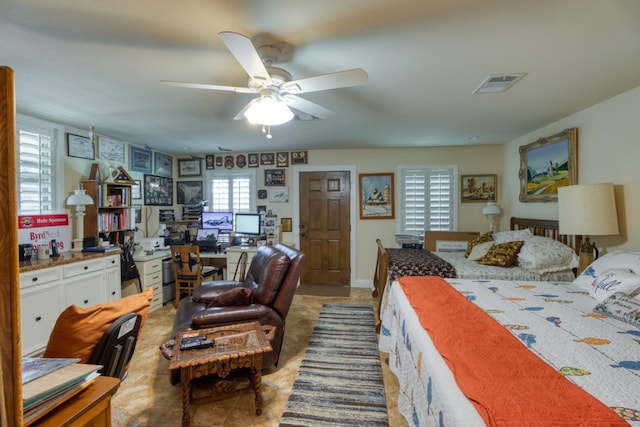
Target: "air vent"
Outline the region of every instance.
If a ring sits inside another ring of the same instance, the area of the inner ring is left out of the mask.
[[[525,73],[519,73],[517,74],[493,75],[489,75],[473,92],[474,94],[493,93],[499,93],[507,91],[512,86],[526,75]]]

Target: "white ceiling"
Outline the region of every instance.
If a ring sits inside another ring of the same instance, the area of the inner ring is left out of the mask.
[[[175,154],[216,153],[218,145],[239,152],[281,149],[400,147],[502,143],[640,85],[640,0],[267,0],[260,1],[166,0],[0,0],[0,64],[15,69],[18,112],[88,131],[92,124],[98,134]],[[277,64],[297,79],[359,67],[369,72],[368,85],[300,95],[335,112],[327,120],[295,121],[272,129],[273,139],[268,141],[256,126],[232,119],[254,95],[179,88],[159,84],[164,79],[234,86],[246,86],[247,75],[219,38],[219,31],[234,31],[250,37],[266,33],[294,45],[288,60]],[[473,91],[489,74],[528,73],[506,93],[474,95]]]

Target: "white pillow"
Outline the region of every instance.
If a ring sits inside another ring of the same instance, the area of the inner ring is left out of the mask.
[[[579,261],[574,249],[558,241],[548,237],[538,236],[533,236],[526,240],[518,255],[517,265],[521,267],[528,269],[540,274],[552,272],[569,270],[578,266]]]
[[[468,257],[468,259],[472,261],[476,261],[484,257],[493,245],[493,241],[488,241],[490,242],[486,242],[474,245]]]
[[[640,252],[613,251],[606,254],[592,262],[573,282],[574,285],[581,287],[585,289],[589,289],[594,279],[605,271],[610,269],[619,268],[625,268],[630,269],[635,273],[640,273]]]
[[[603,301],[611,295],[617,292],[622,292],[633,297],[638,292],[640,292],[640,275],[635,274],[633,271],[627,268],[616,268],[607,270],[601,274],[593,281],[589,292],[590,296],[599,302]]]
[[[529,229],[524,229],[522,230],[517,230],[498,232],[493,234],[494,245],[497,245],[503,243],[514,241],[525,241],[534,236]]]

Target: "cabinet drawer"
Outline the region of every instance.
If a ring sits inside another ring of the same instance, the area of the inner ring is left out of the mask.
[[[104,262],[105,268],[119,267],[120,265],[120,256],[112,256],[110,257],[105,257]]]
[[[65,302],[67,306],[74,305],[84,308],[94,305],[102,303],[106,301],[106,292],[104,282],[103,272],[87,275],[77,279],[66,282],[65,291]]]
[[[162,271],[157,271],[159,272],[154,272],[149,274],[145,274],[143,277],[143,286],[146,287],[157,284],[162,284]]]
[[[61,270],[58,268],[46,268],[20,274],[20,288],[22,288],[54,282],[61,279]]]
[[[141,275],[146,275],[162,271],[162,260],[160,257],[159,259],[138,263],[136,264],[139,270]]]
[[[104,268],[104,259],[99,259],[95,260],[68,264],[63,266],[63,276],[66,278],[98,271],[102,271]]]
[[[153,288],[153,296],[150,305],[150,311],[153,311],[158,308],[162,306],[163,293],[162,286],[162,282],[158,282],[146,287],[146,288],[151,287]],[[174,286],[173,284],[169,286]]]
[[[62,310],[60,300],[61,287],[58,285],[51,285],[47,286],[42,286],[21,294],[21,310],[20,315],[21,327],[22,355],[30,355],[44,350],[59,314]]]

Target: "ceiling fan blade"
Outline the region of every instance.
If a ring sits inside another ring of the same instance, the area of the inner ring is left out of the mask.
[[[249,76],[253,79],[258,79],[264,81],[266,85],[270,84],[270,76],[263,62],[250,39],[243,35],[232,32],[220,32],[219,35],[227,47]]]
[[[346,87],[366,84],[368,80],[368,75],[363,69],[358,68],[339,72],[326,74],[288,82],[282,85],[282,91],[287,93],[296,94]]]
[[[299,97],[292,95],[287,95],[283,97],[283,98],[287,105],[295,109],[321,119],[327,118],[333,114],[333,112],[319,105]]]
[[[206,84],[184,82],[164,80],[161,80],[161,83],[172,86],[189,88],[198,89],[215,90],[222,91],[228,91],[240,93],[256,93],[256,91],[252,89],[245,87],[240,87],[226,86]]]

